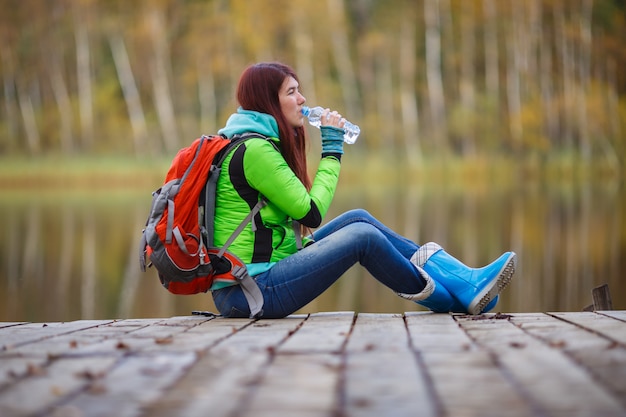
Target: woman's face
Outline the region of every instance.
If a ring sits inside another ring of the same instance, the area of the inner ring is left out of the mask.
[[[302,106],[306,100],[299,90],[299,83],[292,77],[287,77],[284,81],[279,91],[279,100],[282,112],[288,123],[294,128],[301,127],[304,122],[304,117],[301,112]]]

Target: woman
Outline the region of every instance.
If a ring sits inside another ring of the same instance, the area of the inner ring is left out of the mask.
[[[467,312],[474,314],[489,310],[495,306],[499,292],[508,284],[514,271],[517,256],[509,251],[486,267],[479,269],[469,268],[450,256],[435,243],[420,246],[390,230],[364,210],[349,211],[332,220],[301,241],[297,228],[292,228],[292,219],[307,229],[319,227],[329,207],[337,186],[343,149],[343,127],[345,120],[338,112],[326,110],[322,120],[321,133],[322,155],[315,177],[311,180],[307,175],[306,152],[307,142],[301,110],[306,100],[300,91],[298,78],[291,68],[281,63],[260,63],[251,66],[244,71],[239,82],[237,96],[240,107],[219,133],[229,136],[251,132],[261,135],[241,144],[226,158],[218,181],[215,220],[215,245],[222,245],[262,197],[269,203],[254,217],[253,227],[246,227],[228,249],[244,262],[262,294],[263,309],[259,316],[266,318],[282,318],[298,310],[322,293],[356,262],[360,263],[378,280],[402,297],[416,302],[437,312]],[[241,285],[216,282],[211,289],[217,309],[224,317],[248,317],[251,310]]]

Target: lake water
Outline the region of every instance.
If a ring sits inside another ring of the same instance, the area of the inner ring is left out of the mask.
[[[591,288],[608,283],[615,309],[626,309],[626,217],[626,193],[621,183],[548,185],[538,182],[514,188],[501,187],[495,190],[486,185],[463,189],[459,187],[432,187],[404,185],[391,187],[351,186],[342,183],[328,218],[348,209],[358,207],[365,208],[396,230],[419,243],[435,241],[470,266],[482,266],[507,250],[514,250],[519,256],[518,270],[513,281],[502,296],[496,310],[504,312],[579,311],[591,303]],[[0,321],[59,321],[139,317],[164,317],[189,314],[191,310],[215,310],[210,295],[174,296],[161,287],[154,271],[140,273],[138,262],[138,244],[150,201],[150,190],[113,190],[61,192],[53,191],[3,192],[0,207]],[[338,310],[395,313],[424,309],[397,296],[376,281],[361,266],[355,266],[319,298],[304,308],[302,312]]]

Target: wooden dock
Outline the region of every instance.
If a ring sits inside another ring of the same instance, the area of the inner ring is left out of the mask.
[[[0,323],[0,416],[195,416],[210,417],[387,416],[483,416],[560,416],[626,416],[626,310],[572,313],[488,314],[476,317],[415,312],[398,315],[339,312],[292,316],[279,320],[226,319],[196,316],[150,319],[79,321],[63,323]]]

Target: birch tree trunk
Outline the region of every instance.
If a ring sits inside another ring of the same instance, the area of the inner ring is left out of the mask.
[[[35,112],[31,97],[29,93],[25,91],[25,88],[18,85],[18,99],[25,130],[27,147],[29,154],[34,155],[40,154],[41,150],[41,141],[36,119]]]
[[[507,95],[509,122],[509,126],[512,142],[513,149],[517,151],[521,150],[522,143],[523,129],[521,121],[521,104],[520,81],[520,58],[518,54],[519,48],[519,37],[520,25],[518,21],[521,17],[520,14],[522,10],[516,0],[511,0],[511,13],[512,29],[507,40]]]
[[[78,89],[81,131],[81,138],[84,149],[89,150],[92,148],[94,137],[93,105],[92,94],[92,85],[89,41],[86,26],[78,10],[75,10],[74,23],[76,49]]]
[[[360,126],[363,131],[372,131],[379,128],[380,123],[380,118],[377,113],[376,98],[375,91],[370,87],[375,85],[376,73],[376,54],[380,48],[371,46],[377,42],[372,39],[372,34],[364,34],[359,40],[357,45],[358,49],[358,60],[357,65],[359,82],[362,87],[361,97],[363,114],[367,116],[363,121]],[[382,148],[382,138],[377,134],[373,134],[368,136],[367,145],[368,149],[376,151]]]
[[[577,89],[578,94],[577,107],[579,130],[579,147],[582,161],[589,164],[591,157],[591,147],[587,115],[587,95],[589,87],[592,36],[591,31],[591,16],[593,5],[593,0],[582,0],[581,16],[579,20],[580,24],[581,42],[578,65],[579,75],[579,85]]]
[[[357,120],[361,117],[361,113],[359,104],[359,98],[355,75],[350,54],[350,44],[347,33],[347,27],[348,23],[345,14],[345,5],[344,0],[327,0],[327,7],[329,19],[329,26],[331,34],[331,41],[332,51],[339,77],[341,89],[346,107],[344,114],[348,119]]]
[[[66,83],[62,75],[60,60],[54,57],[50,58],[51,63],[49,67],[52,89],[59,112],[60,118],[60,129],[61,151],[66,154],[70,154],[74,151],[73,143],[72,128],[73,120],[71,103]]]
[[[613,60],[608,61],[607,76],[609,92],[609,111],[611,123],[611,131],[615,140],[617,140],[622,137],[622,133],[619,110],[619,95],[617,91],[616,72],[616,66]],[[624,152],[620,152],[621,155],[624,156]]]
[[[0,45],[0,57],[2,65],[4,105],[6,114],[6,118],[5,122],[7,131],[7,136],[9,139],[9,145],[10,149],[17,148],[17,143],[16,142],[18,127],[17,120],[19,119],[16,108],[17,95],[15,85],[16,85],[15,74],[9,47],[5,45]]]
[[[307,18],[302,7],[298,5],[292,5],[291,10],[292,33],[294,37],[295,51],[295,68],[302,85],[305,86],[306,96],[308,103],[314,105],[318,102],[315,91],[315,77],[313,61],[313,51],[314,45],[311,36]]]
[[[393,150],[394,145],[397,132],[396,131],[395,111],[393,96],[393,77],[391,65],[391,61],[385,53],[379,53],[374,56],[376,67],[376,84],[375,82],[377,111],[380,116],[379,134],[382,139],[382,144],[385,149],[389,150]],[[384,37],[380,46],[387,51],[391,46],[388,38]]]
[[[553,11],[555,20],[555,26],[556,40],[555,38],[556,49],[560,58],[561,75],[560,73],[561,83],[561,95],[565,101],[569,101],[573,97],[572,92],[572,81],[571,73],[572,61],[570,57],[569,45],[566,36],[566,26],[565,24],[563,0],[554,1]],[[572,130],[570,116],[567,108],[562,108],[561,120],[561,131],[559,136],[563,138],[562,145],[568,151],[573,149]]]
[[[494,100],[499,101],[499,87],[498,44],[497,21],[497,4],[495,0],[483,0],[483,11],[485,22],[484,34],[485,62],[485,83],[488,96],[493,98]],[[495,108],[500,109],[499,104]]]
[[[455,16],[453,16],[453,12],[451,4],[451,0],[437,0],[439,4],[438,8],[440,31],[440,40],[442,85],[444,86],[444,113],[447,119],[447,103],[451,103],[458,98],[458,93],[457,89],[458,83],[457,79],[458,75],[457,63],[458,57],[458,39],[455,35]],[[460,4],[468,3],[465,1]]]
[[[163,12],[154,8],[149,11],[148,17],[150,25],[150,31],[152,38],[154,50],[154,59],[150,68],[155,104],[166,150],[170,153],[177,151],[179,147],[179,140],[173,103],[168,78],[168,69],[170,61],[167,42],[165,36]]]
[[[203,62],[200,58],[197,61],[198,85],[198,97],[200,108],[200,132],[208,133],[217,131],[217,98],[215,92],[215,83],[212,69],[209,62]]]
[[[421,164],[422,160],[422,155],[420,143],[419,118],[419,112],[416,93],[416,71],[417,67],[416,56],[416,32],[414,23],[410,16],[406,16],[401,25],[399,45],[400,44],[399,70],[400,74],[400,99],[402,126],[402,138],[404,142],[405,149],[408,160],[411,165]]]
[[[559,127],[559,119],[555,107],[555,96],[553,74],[552,50],[553,42],[542,41],[538,43],[539,52],[539,85],[542,101],[542,110],[545,122],[545,133],[551,143],[558,137]],[[540,13],[539,17],[540,21],[538,27],[538,38],[544,40],[549,39],[553,39],[554,34],[545,31],[544,26],[550,27]]]
[[[618,138],[622,138],[622,132],[620,124],[619,109],[619,97],[616,90],[617,90],[615,79],[615,63],[610,59],[607,65],[607,110],[609,121],[608,133],[605,148],[605,155],[609,165],[617,173],[620,169],[620,163],[623,167],[625,150],[619,151],[620,143]],[[613,146],[611,139],[616,142]],[[621,162],[618,155],[622,155]],[[617,146],[618,151],[615,150]]]
[[[110,34],[109,42],[112,52],[113,60],[120,83],[129,116],[133,137],[133,143],[136,156],[144,150],[147,134],[147,126],[144,113],[139,94],[134,77],[123,38],[119,33]]]
[[[440,152],[448,152],[448,147],[445,135],[445,109],[441,62],[441,27],[439,13],[439,0],[424,0],[424,6],[426,55],[426,76],[429,106],[431,119],[431,131],[437,142],[437,147]]]
[[[474,24],[475,20],[473,2],[462,2],[462,15],[460,16],[461,34],[461,74],[459,78],[459,85],[460,99],[464,112],[469,115],[467,127],[463,133],[461,146],[463,155],[474,155],[476,152],[475,135],[475,121],[477,117],[484,117],[476,114],[475,97],[474,57],[475,53],[475,49]]]

